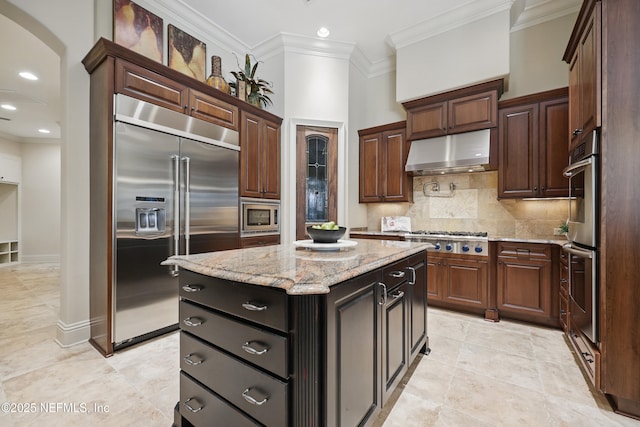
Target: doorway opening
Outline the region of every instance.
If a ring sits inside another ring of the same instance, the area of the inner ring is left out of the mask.
[[[338,146],[337,141],[338,129],[313,126],[297,125],[296,130],[296,240],[305,240],[307,226],[330,221],[337,222],[337,184]]]

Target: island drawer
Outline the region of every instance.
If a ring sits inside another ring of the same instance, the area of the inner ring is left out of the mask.
[[[182,370],[197,379],[205,386],[257,420],[267,426],[287,426],[288,402],[287,392],[288,384],[245,363],[227,354],[188,334],[183,332],[181,336],[180,350],[182,355],[191,355],[192,364],[181,363]]]
[[[387,266],[383,270],[383,277],[382,282],[385,284],[388,291],[405,281],[410,281],[414,279],[413,274],[408,267],[420,262],[421,262],[424,255],[413,255]]]
[[[212,420],[215,420],[217,425],[229,426],[248,427],[259,426],[259,424],[226,402],[217,395],[203,387],[184,373],[180,372],[180,412],[189,422],[195,426],[211,425]]]
[[[288,368],[287,346],[288,342],[286,337],[232,319],[223,315],[195,305],[184,300],[180,302],[179,315],[181,329],[195,335],[247,361],[272,372],[282,378],[287,378],[289,373]],[[181,365],[187,363],[184,359],[186,353],[182,355]]]
[[[180,297],[247,320],[288,333],[288,325],[287,296],[283,290],[260,286],[240,283],[211,277],[184,270],[180,271]]]

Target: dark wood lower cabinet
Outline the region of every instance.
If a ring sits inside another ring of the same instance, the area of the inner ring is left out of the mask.
[[[501,316],[556,327],[560,326],[559,313],[559,294],[560,290],[558,276],[559,264],[557,260],[559,249],[556,245],[509,242],[499,242],[497,246],[497,307]]]
[[[437,254],[429,253],[427,259],[427,287],[429,304],[432,305],[480,314],[484,314],[489,307],[488,298],[488,258],[469,255],[451,254]]]
[[[332,289],[327,298],[327,339],[326,348],[327,360],[326,396],[327,426],[357,426],[370,424],[380,412],[382,405],[381,372],[382,362],[382,346],[378,345],[382,340],[382,332],[380,302],[380,284],[382,277],[380,272],[375,272],[350,281]]]
[[[180,345],[181,368],[180,400],[174,422],[175,426],[209,426],[215,419],[215,425],[312,426],[340,427],[372,425],[389,397],[420,351],[427,352],[428,340],[426,329],[426,251],[332,286],[328,295],[287,295],[281,290],[232,282],[185,271],[181,273]]]

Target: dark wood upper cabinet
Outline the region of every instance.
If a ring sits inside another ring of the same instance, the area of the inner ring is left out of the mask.
[[[220,125],[238,131],[239,111],[238,107],[221,99],[178,82],[161,74],[117,57],[115,64],[115,91],[139,99],[182,113],[191,115],[199,119]]]
[[[596,128],[601,126],[601,44],[601,11],[600,2],[595,2],[594,6],[579,24],[580,36],[573,38],[568,47],[564,58],[569,64],[569,90],[571,102],[569,121],[570,153],[588,135]]]
[[[498,135],[499,143],[499,167],[498,194],[499,198],[533,198],[564,197],[568,196],[568,181],[561,173],[568,163],[567,129],[568,125],[568,88],[563,88],[500,102]]]
[[[501,79],[403,103],[404,108],[407,112],[407,140],[420,139],[497,127],[497,102],[503,91],[503,80]]]
[[[240,191],[241,196],[259,198],[280,199],[280,170],[281,166],[280,153],[280,124],[251,113],[242,111],[241,116],[241,126],[240,130],[241,152],[240,179],[241,184]]]
[[[361,203],[376,202],[404,202],[412,200],[412,185],[413,179],[404,170],[408,153],[408,144],[405,137],[406,121],[399,122],[358,131],[360,139],[359,182],[359,199]]]

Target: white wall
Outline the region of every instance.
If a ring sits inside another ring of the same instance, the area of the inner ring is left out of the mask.
[[[572,14],[517,31],[511,32],[510,55],[510,75],[508,91],[504,93],[502,99],[507,99],[557,88],[568,86],[568,65],[562,59],[568,41],[576,18],[576,14]]]
[[[60,145],[54,141],[49,140],[45,143],[22,143],[22,190],[21,213],[21,261],[26,262],[60,262],[60,203],[61,199],[60,190]]]
[[[283,177],[281,190],[283,210],[282,222],[283,226],[281,240],[285,242],[295,240],[296,160],[296,125],[314,125],[338,129],[338,222],[346,224],[346,187],[347,178],[346,174],[347,154],[346,150],[349,114],[349,62],[347,57],[322,55],[297,49],[288,51],[285,46],[284,61],[284,77],[286,81],[282,135],[283,140],[282,161]]]
[[[398,49],[396,66],[397,74],[397,88],[396,99],[401,102],[502,77],[509,73],[509,41],[510,13],[506,10],[435,36]]]
[[[61,287],[60,316],[57,326],[57,341],[64,346],[84,341],[89,337],[89,203],[89,76],[80,62],[94,43],[94,3],[74,0],[59,0],[55,2],[43,2],[39,0],[0,0],[0,12],[33,33],[55,51],[61,57],[62,133],[60,145],[61,155]]]

